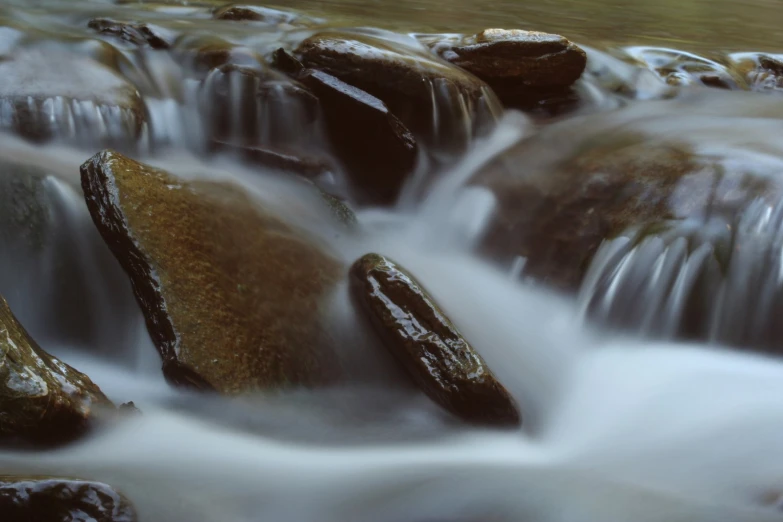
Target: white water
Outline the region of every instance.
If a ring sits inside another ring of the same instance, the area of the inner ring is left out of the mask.
[[[779,360],[721,350],[718,346],[677,345],[616,338],[583,328],[574,301],[521,284],[467,253],[477,226],[492,209],[491,197],[465,197],[458,187],[489,157],[531,130],[525,120],[511,115],[492,137],[467,156],[416,210],[359,213],[363,230],[359,237],[343,236],[336,245],[348,262],[369,249],[392,256],[416,275],[520,403],[525,417],[524,431],[492,431],[461,427],[393,377],[333,390],[289,392],[230,404],[170,390],[149,364],[102,362],[80,348],[47,347],[90,375],[117,403],[133,399],[145,414],[107,427],[74,447],[43,453],[0,452],[0,469],[5,473],[77,476],[104,481],[121,489],[136,504],[142,521],[201,522],[436,522],[451,521],[626,522],[730,522],[783,520],[780,504],[783,487],[783,366]],[[285,208],[301,191],[275,176],[256,176],[230,163],[207,165],[181,154],[152,160],[176,173],[237,179],[269,203]],[[6,140],[3,154],[48,167],[63,188],[74,181],[82,153],[52,147],[34,155],[32,148]],[[297,213],[299,221],[321,235],[334,233],[318,216]],[[461,199],[466,214],[479,217],[460,221],[448,212]],[[335,314],[352,323],[346,300],[337,297]],[[153,353],[148,341],[141,335],[136,342],[138,353]]]

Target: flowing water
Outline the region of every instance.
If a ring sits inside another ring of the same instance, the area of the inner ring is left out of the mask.
[[[135,503],[142,522],[575,522],[783,522],[783,361],[776,357],[729,350],[734,343],[779,347],[775,326],[783,297],[782,207],[757,200],[731,219],[702,222],[686,234],[612,238],[601,246],[578,296],[562,295],[524,278],[524,258],[509,270],[477,257],[474,249],[494,210],[494,195],[466,182],[496,155],[526,138],[541,135],[545,145],[522,159],[524,167],[545,169],[613,132],[636,136],[652,146],[664,139],[688,144],[705,155],[720,155],[727,168],[751,165],[754,176],[773,178],[783,172],[783,108],[769,95],[701,89],[671,95],[666,86],[602,51],[591,50],[589,68],[635,82],[637,100],[622,98],[595,79],[579,85],[593,102],[573,117],[543,129],[522,113],[506,111],[489,134],[472,136],[468,149],[457,154],[436,139],[394,208],[360,207],[357,234],[340,234],[298,183],[276,172],[238,162],[234,157],[207,153],[209,128],[225,124],[236,136],[251,130],[264,145],[279,140],[312,150],[328,150],[319,121],[280,85],[248,113],[238,100],[255,87],[229,72],[213,71],[205,80],[192,78],[185,58],[87,44],[86,19],[133,9],[164,25],[191,24],[198,38],[217,27],[227,39],[264,50],[301,35],[295,30],[246,32],[197,16],[188,22],[177,21],[190,7],[170,7],[154,12],[102,3],[62,3],[4,7],[9,47],[18,46],[18,31],[29,31],[32,48],[55,35],[59,45],[112,64],[140,90],[149,118],[134,140],[125,114],[52,100],[43,112],[54,125],[56,141],[43,146],[8,135],[0,138],[0,164],[23,165],[41,179],[31,190],[46,202],[44,216],[27,216],[23,230],[41,230],[32,243],[0,229],[0,291],[39,344],[90,376],[116,404],[133,400],[144,414],[109,424],[73,446],[42,452],[0,451],[0,474],[67,476],[100,480],[117,487]],[[199,396],[167,386],[127,280],[93,226],[79,187],[79,165],[107,142],[182,177],[230,180],[242,185],[263,204],[331,243],[346,266],[369,250],[390,256],[416,275],[520,404],[526,423],[518,430],[486,430],[458,424],[401,379],[387,359],[368,353],[374,345],[356,319],[343,284],[330,297],[330,318],[345,337],[343,357],[366,377],[332,389],[268,393],[236,400]],[[691,17],[692,41],[716,28],[767,28],[776,3],[756,1],[731,23],[720,14],[732,2],[561,2],[490,2],[482,25],[499,25],[505,14],[530,23],[546,18],[539,28],[587,36],[582,19],[607,32],[628,20],[615,42],[649,43],[657,32],[638,28]],[[691,342],[680,341],[688,299],[722,241],[730,243],[728,272],[708,280],[717,293]],[[394,12],[417,8],[415,31],[466,29],[469,24],[452,3],[402,1]],[[300,2],[295,5],[352,21],[391,9],[392,3]],[[468,128],[475,115],[448,92],[433,89],[434,104],[445,107],[433,129]],[[783,49],[777,30],[765,34],[713,35],[730,50],[765,44]],[[319,181],[337,193],[351,194],[339,169]],[[236,105],[214,111],[223,96]],[[273,115],[283,97],[286,118]],[[415,38],[397,43],[418,49]],[[663,18],[646,16],[660,8]]]

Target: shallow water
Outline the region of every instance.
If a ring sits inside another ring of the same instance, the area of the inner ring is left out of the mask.
[[[397,204],[389,208],[358,207],[358,231],[350,235],[337,227],[302,184],[278,172],[239,163],[235,157],[205,154],[204,95],[243,96],[242,86],[213,74],[204,91],[181,59],[117,47],[119,76],[134,82],[151,117],[137,141],[119,141],[138,158],[183,177],[230,181],[242,185],[259,203],[329,244],[346,267],[369,250],[390,256],[416,275],[515,398],[524,414],[523,429],[487,430],[459,424],[411,386],[358,320],[342,283],[329,297],[328,318],[344,340],[340,356],[352,372],[352,380],[338,388],[265,393],[234,400],[194,395],[167,386],[127,280],[92,225],[79,185],[79,166],[113,135],[60,132],[60,143],[30,144],[9,136],[0,137],[0,160],[43,170],[53,240],[32,253],[0,233],[0,291],[41,346],[87,374],[117,403],[133,400],[144,415],[110,423],[76,445],[41,453],[0,451],[0,474],[71,476],[104,481],[122,490],[137,507],[141,522],[504,522],[536,520],[542,522],[769,522],[783,520],[783,360],[729,349],[776,322],[780,281],[780,211],[762,200],[745,210],[740,246],[761,241],[767,250],[739,249],[727,278],[713,281],[723,291],[706,334],[689,343],[672,340],[685,313],[676,285],[698,253],[656,243],[619,262],[632,246],[625,235],[603,245],[578,296],[558,293],[526,277],[524,258],[507,266],[478,257],[474,250],[497,207],[496,197],[484,188],[466,186],[474,174],[499,154],[525,139],[538,144],[518,162],[530,175],[553,173],[566,160],[605,146],[633,140],[650,147],[674,141],[753,179],[778,179],[783,167],[783,108],[772,95],[693,88],[671,91],[661,82],[595,49],[590,52],[591,65],[635,82],[637,100],[619,95],[591,78],[579,85],[593,102],[562,121],[542,126],[520,112],[506,111],[490,134],[473,136],[467,151],[454,153],[446,139],[428,144],[433,154],[408,181]],[[416,3],[297,2],[292,5],[344,22],[412,31],[467,30],[497,25],[555,30],[597,46],[670,42],[683,49],[783,50],[774,22],[775,2],[756,1],[741,8],[733,2],[558,2]],[[53,31],[57,39],[90,37],[84,22],[98,13],[143,13],[143,8],[94,3],[7,9],[15,24]],[[196,34],[219,28],[223,36],[263,52],[302,35],[297,30],[237,28],[171,9],[147,15],[161,23],[192,25]],[[278,131],[316,151],[325,148],[321,127],[294,110],[296,121],[263,120],[258,127]],[[440,113],[443,129],[471,123],[476,114],[459,110]],[[58,276],[56,260],[75,264],[75,291]],[[742,274],[753,274],[768,299],[749,296]],[[351,195],[339,169],[321,185]],[[698,221],[704,244],[717,249],[719,234]],[[676,210],[694,187],[684,183],[668,203]],[[451,93],[433,91],[434,103],[453,107]],[[241,129],[242,107],[231,107],[231,130]],[[405,46],[420,49],[415,39],[381,33]],[[78,52],[101,56],[87,42]]]

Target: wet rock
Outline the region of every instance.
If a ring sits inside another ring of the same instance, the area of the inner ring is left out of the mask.
[[[760,53],[735,53],[728,56],[728,60],[731,68],[744,78],[751,90],[758,91],[783,91],[783,55],[778,54]]]
[[[393,262],[377,254],[367,254],[354,263],[350,271],[350,281],[352,297],[360,308],[368,315],[375,329],[395,357],[399,360],[415,383],[435,402],[463,420],[480,424],[503,425],[518,425],[521,417],[511,396],[495,378],[481,357],[458,332],[428,294],[410,274]]]
[[[17,51],[7,59],[0,62],[0,128],[13,131],[30,140],[42,141],[54,138],[77,139],[81,142],[116,143],[132,142],[138,138],[145,122],[145,108],[142,100],[135,88],[110,69],[90,59],[78,56],[54,47],[42,47]]]
[[[491,84],[496,81],[507,80],[515,82],[517,86],[540,87],[566,87],[571,85],[580,77],[586,66],[586,53],[562,36],[534,31],[494,29],[487,29],[473,36],[463,37],[456,41],[443,40],[431,43],[432,49],[446,60],[468,71]]]
[[[259,71],[266,69],[263,57],[258,53],[249,47],[235,44],[216,36],[189,35],[185,34],[174,42],[173,51],[179,62],[184,64],[191,74],[200,79],[204,78],[209,72],[222,66],[234,66]]]
[[[283,48],[276,49],[272,56],[272,63],[276,69],[280,70],[280,71],[290,75],[296,75],[304,71],[304,65],[294,56]]]
[[[355,33],[320,32],[303,41],[295,52],[305,67],[322,71],[366,92],[386,103],[391,112],[413,131],[423,135],[476,132],[490,119],[495,101],[488,86],[476,77],[435,57],[414,40],[393,42],[377,37]],[[451,139],[465,141],[470,138],[461,134]]]
[[[395,201],[405,179],[415,166],[417,150],[417,144],[412,134],[398,118],[391,114],[383,102],[369,94],[321,71],[308,70],[297,78],[319,98],[326,122],[331,143],[345,165],[357,192],[357,200],[390,205]]]
[[[327,158],[313,157],[302,151],[293,151],[281,149],[274,149],[257,146],[243,146],[220,141],[212,141],[211,146],[212,151],[229,152],[237,155],[246,161],[262,167],[296,174],[309,179],[316,179],[331,172],[335,169]]]
[[[0,476],[0,511],[5,522],[71,522],[85,520],[96,522],[136,522],[137,516],[131,503],[112,487],[102,483],[65,479],[32,478],[9,476]]]
[[[212,140],[223,142],[246,148],[312,151],[312,155],[319,155],[317,133],[318,99],[307,89],[280,73],[266,67],[248,67],[229,64],[213,70],[205,80],[202,89],[202,95],[207,102],[203,108],[206,126]]]
[[[89,427],[94,411],[102,406],[111,408],[111,403],[88,377],[43,351],[29,335],[13,314],[6,301],[0,296],[0,439],[6,441],[37,444],[54,444],[67,442],[85,432]]]
[[[155,49],[169,49],[173,40],[173,35],[168,31],[160,27],[144,22],[136,22],[120,21],[107,18],[96,18],[88,21],[88,27],[102,34],[115,37],[140,47],[148,46]]]
[[[130,416],[135,416],[142,415],[141,410],[137,407],[133,401],[132,401],[119,405],[118,410],[120,414]]]
[[[162,357],[164,373],[172,383],[233,394],[250,390],[295,386],[313,386],[333,381],[340,373],[330,333],[320,319],[320,301],[339,278],[340,264],[305,234],[254,203],[244,191],[232,184],[183,180],[108,150],[93,157],[81,167],[82,183],[87,204],[96,226],[129,276],[146,319],[149,332]]]
[[[309,22],[310,20],[295,13],[283,11],[271,8],[253,5],[230,4],[217,8],[213,13],[213,17],[222,20],[260,22],[271,25],[288,24]]]
[[[633,60],[652,71],[668,84],[677,86],[698,85],[733,90],[745,88],[745,83],[742,78],[721,64],[703,57],[687,52],[663,48],[647,47],[631,47],[624,50]]]

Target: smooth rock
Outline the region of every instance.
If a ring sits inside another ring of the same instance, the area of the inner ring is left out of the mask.
[[[247,162],[266,168],[296,174],[309,179],[316,179],[332,172],[334,168],[329,160],[325,158],[310,156],[306,152],[281,149],[266,148],[259,146],[244,146],[216,140],[211,142],[210,147],[213,152],[227,152],[234,153]]]
[[[356,200],[383,205],[394,203],[405,180],[415,167],[417,151],[416,141],[412,134],[400,120],[392,114],[381,100],[322,71],[308,70],[297,78],[318,97],[325,117],[330,142],[346,167],[356,192]]]
[[[647,137],[634,131],[632,123],[604,126],[612,117],[598,116],[552,126],[536,136],[511,148],[480,170],[470,184],[490,189],[495,198],[496,207],[478,245],[482,255],[508,266],[523,261],[524,275],[562,290],[573,291],[578,287],[595,253],[602,242],[634,229],[653,228],[667,222],[689,220],[700,223],[708,217],[724,216],[729,219],[758,196],[772,201],[781,196],[781,184],[775,181],[763,163],[744,163],[739,169],[733,159],[714,154],[700,154],[670,131],[676,127],[674,120],[664,127],[673,138]],[[584,128],[592,128],[591,136],[578,135]],[[755,176],[753,170],[766,171]]]
[[[55,444],[68,442],[87,431],[96,409],[102,407],[112,407],[111,403],[94,383],[86,376],[42,350],[18,321],[4,299],[0,296],[0,438],[11,443],[40,444]]]
[[[672,49],[640,46],[626,48],[622,50],[637,63],[649,69],[669,85],[679,86],[698,85],[733,90],[746,88],[744,80],[723,65],[710,59],[686,52]]]
[[[102,522],[135,522],[137,518],[136,512],[130,502],[112,487],[102,483],[58,478],[32,478],[0,475],[0,510],[3,522],[75,522],[79,521]]]
[[[315,243],[313,239],[255,203],[241,188],[232,184],[201,181],[188,182],[109,150],[96,155],[82,166],[82,184],[88,206],[96,226],[130,278],[152,338],[162,357],[164,374],[172,383],[233,394],[252,390],[297,386],[314,386],[332,382],[341,375],[331,334],[321,320],[321,300],[340,278],[340,263]]]
[[[783,55],[779,54],[761,53],[735,53],[728,55],[728,61],[733,70],[744,78],[751,90],[764,92],[771,91],[783,91]]]
[[[0,63],[0,128],[13,131],[30,140],[43,141],[53,138],[75,139],[100,143],[126,143],[135,141],[140,135],[146,119],[144,103],[135,88],[112,70],[92,60],[52,47],[44,47],[19,50]]]
[[[169,49],[174,38],[172,33],[158,26],[144,22],[139,22],[121,21],[108,18],[94,18],[88,22],[88,27],[102,34],[115,37],[139,47],[143,47],[148,46],[154,49]]]
[[[213,17],[220,20],[241,21],[260,22],[266,24],[273,25],[299,23],[308,21],[308,19],[297,14],[276,9],[254,5],[230,4],[215,9],[213,13]]]
[[[233,43],[214,35],[194,35],[185,34],[177,38],[172,47],[172,52],[179,62],[184,65],[187,71],[196,78],[203,79],[209,72],[222,66],[235,66],[260,71],[266,69],[264,59],[259,53],[249,47]]]
[[[560,35],[523,30],[487,29],[477,34],[461,38],[455,42],[447,40],[431,42],[431,47],[442,58],[468,71],[489,83],[505,80],[514,82],[517,86],[540,87],[569,87],[580,77],[586,66],[586,52]]]
[[[432,140],[437,136],[455,134],[448,141],[465,145],[473,134],[479,133],[492,121],[497,102],[489,86],[474,76],[434,56],[415,40],[394,42],[378,37],[355,33],[320,32],[303,41],[295,51],[304,66],[327,73],[382,100],[396,117],[414,132]]]
[[[520,424],[520,415],[510,394],[496,379],[481,357],[455,328],[422,286],[408,273],[393,261],[376,254],[367,254],[355,262],[350,271],[351,294],[358,307],[368,316],[376,331],[416,384],[435,402],[456,416],[470,423],[513,426]]]

